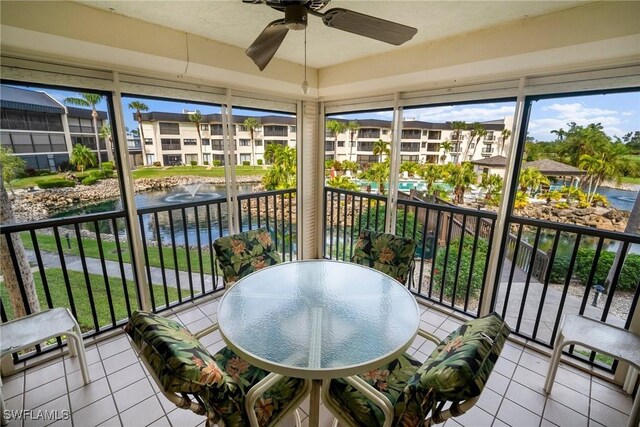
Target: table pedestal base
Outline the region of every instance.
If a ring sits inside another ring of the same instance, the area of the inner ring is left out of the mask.
[[[318,427],[320,419],[320,398],[321,380],[313,380],[311,389],[310,398],[309,427]]]

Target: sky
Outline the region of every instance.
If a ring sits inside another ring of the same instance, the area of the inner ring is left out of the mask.
[[[620,93],[612,93],[605,95],[589,95],[547,99],[535,101],[532,109],[528,131],[529,135],[539,141],[553,141],[556,137],[549,131],[561,128],[568,129],[567,123],[572,122],[585,126],[591,123],[601,123],[607,135],[620,137],[629,132],[640,130],[640,91]],[[432,122],[442,122],[460,120],[468,123],[503,119],[514,114],[515,102],[490,102],[479,104],[472,104],[419,108],[405,108],[404,113],[405,120],[410,119]],[[206,105],[172,101],[153,100],[145,98],[140,100],[149,106],[150,111],[181,112],[185,110],[192,111],[199,110],[203,114],[220,113],[219,107]],[[350,120],[361,119],[373,119],[392,120],[392,110],[376,112],[338,115],[332,116]],[[137,99],[125,97],[123,100],[126,126],[130,129],[138,128],[133,116],[133,111],[127,108],[130,101]],[[79,93],[47,89],[46,92],[62,103],[66,97],[77,97]],[[279,113],[233,108],[234,114],[259,116]],[[97,108],[106,112],[106,100]],[[33,90],[44,90],[38,87]]]

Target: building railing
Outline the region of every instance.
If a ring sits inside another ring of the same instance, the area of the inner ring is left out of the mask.
[[[19,270],[19,262],[13,249],[19,237],[25,247],[28,258],[34,267],[33,277],[41,308],[68,307],[78,320],[85,337],[95,336],[120,327],[127,321],[133,311],[141,307],[134,261],[135,254],[130,245],[130,231],[125,212],[120,211],[44,220],[30,223],[6,225],[0,228],[0,238],[7,240],[15,271]],[[207,200],[142,208],[137,210],[137,218],[143,242],[142,262],[151,298],[151,308],[155,313],[198,299],[222,289],[224,285],[212,244],[217,238],[229,234],[226,197]],[[295,218],[296,190],[292,189],[240,195],[237,203],[241,213],[239,227],[244,231],[261,227],[267,228],[284,260],[297,259],[297,238]],[[0,295],[0,315],[3,322],[15,318],[7,292]],[[19,275],[17,279],[23,306],[28,307],[25,279]],[[14,356],[17,360],[39,354],[44,350],[38,347],[35,352]],[[64,343],[58,340],[45,347],[45,352],[57,348]]]

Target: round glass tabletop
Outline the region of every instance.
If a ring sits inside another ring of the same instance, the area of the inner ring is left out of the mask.
[[[226,344],[247,361],[270,371],[299,378],[324,379],[353,375],[374,369],[394,359],[409,347],[419,328],[419,311],[415,299],[408,290],[393,279],[375,270],[355,264],[325,260],[310,260],[280,264],[256,272],[238,281],[222,298],[218,312],[219,327]]]

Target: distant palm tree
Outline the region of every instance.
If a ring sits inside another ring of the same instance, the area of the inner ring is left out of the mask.
[[[448,154],[452,150],[453,146],[451,141],[449,140],[445,140],[445,141],[441,143],[440,148],[441,149],[443,150],[443,154],[440,156],[440,160],[442,160],[443,165],[445,161]]]
[[[353,160],[352,155],[353,157],[354,136],[358,131],[359,127],[359,125],[357,121],[349,121],[347,125],[347,130],[349,131],[350,139],[350,149],[349,160]]]
[[[96,163],[96,157],[92,150],[85,146],[81,144],[76,144],[73,148],[69,161],[83,172],[87,166],[94,166]]]
[[[257,118],[249,117],[243,121],[243,126],[249,131],[250,135],[252,151],[252,158],[251,162],[254,166],[256,164],[255,153],[255,140],[254,142],[255,134],[255,130],[260,127],[260,123]]]
[[[523,193],[529,192],[529,194],[536,191],[543,184],[549,185],[550,183],[549,179],[544,175],[540,171],[540,170],[534,167],[528,167],[521,172],[519,180],[520,188]]]
[[[378,183],[379,194],[383,195],[386,194],[385,184],[388,180],[389,176],[389,162],[385,162],[377,163],[373,164],[359,176],[362,179],[364,179]]]
[[[379,156],[379,163],[382,163],[382,158],[383,154],[388,156],[390,152],[389,147],[389,143],[381,140],[380,138],[379,140],[374,142],[373,147],[373,154]]]
[[[199,155],[199,164],[202,164],[203,160],[203,153],[201,133],[200,125],[202,121],[203,117],[199,110],[194,111],[196,112],[189,113],[188,117],[191,122],[195,123],[196,128],[198,137]]]
[[[461,151],[460,150],[463,137],[463,131],[467,129],[467,125],[465,121],[454,121],[450,124],[453,130],[453,136],[455,136],[457,141],[457,152]],[[461,162],[459,156],[457,156],[457,163]],[[464,161],[464,156],[463,159]]]
[[[426,164],[422,166],[420,172],[420,176],[425,182],[427,188],[426,190],[428,195],[432,195],[432,189],[435,182],[443,178],[444,172],[442,165],[432,164]]]
[[[329,120],[326,124],[326,128],[334,134],[334,159],[337,153],[338,135],[346,131],[348,126],[345,122],[334,120]]]
[[[143,160],[143,165],[147,165],[145,140],[142,122],[143,122],[142,115],[141,111],[148,111],[149,107],[142,102],[138,101],[133,101],[128,104],[129,109],[135,110],[135,116],[138,123],[139,129],[139,134],[141,141],[141,152]]]
[[[476,140],[475,143],[473,152],[471,158],[475,157],[476,151],[480,143],[480,140],[486,136],[487,135],[487,131],[486,130],[482,124],[476,122],[473,126],[474,126],[474,131]]]
[[[503,151],[506,144],[506,142],[510,137],[512,133],[509,129],[506,128],[501,131],[501,141],[499,153],[501,156],[503,153]]]
[[[106,141],[109,161],[113,162],[113,152],[112,154],[113,144],[112,133],[110,125],[107,121],[101,128],[99,132],[99,136]]]
[[[473,170],[473,166],[468,162],[464,162],[461,164],[450,164],[446,166],[445,182],[453,187],[453,202],[457,204],[463,203],[466,190],[470,188],[472,184],[477,183],[477,176]]]
[[[104,100],[104,96],[92,93],[80,93],[80,97],[68,97],[63,100],[65,104],[83,107],[90,107],[92,110],[91,114],[93,122],[93,127],[96,144],[98,163],[101,168],[100,144],[99,140],[97,122],[98,114],[95,106]],[[112,160],[111,156],[109,160]]]

